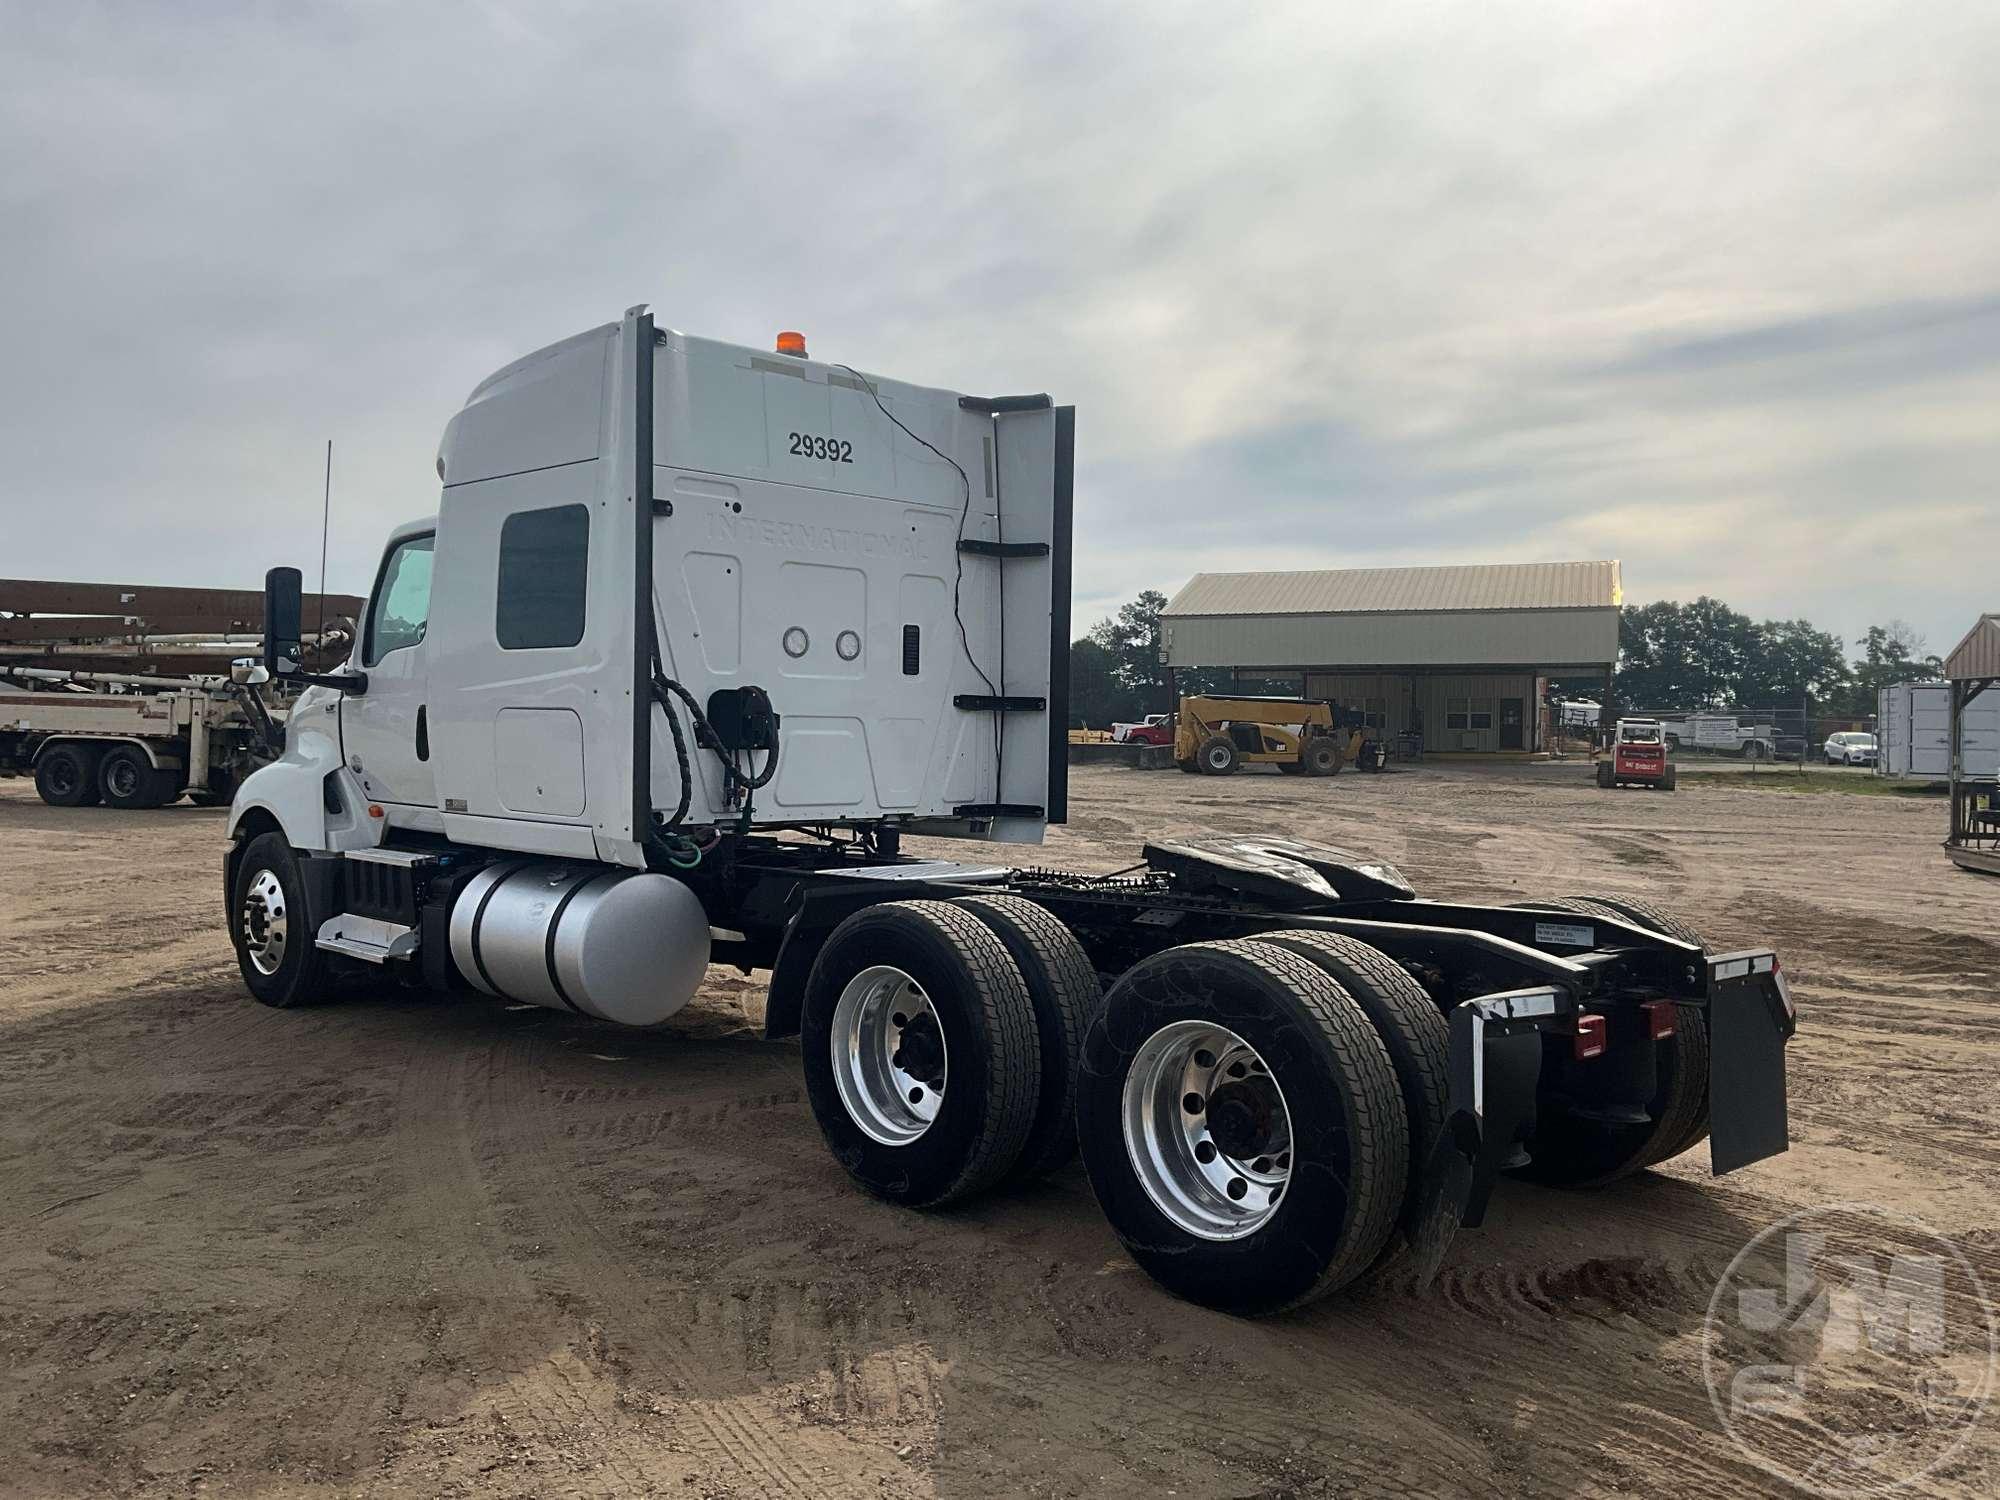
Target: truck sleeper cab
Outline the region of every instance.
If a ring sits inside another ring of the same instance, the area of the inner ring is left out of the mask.
[[[516,362],[481,384],[445,432],[438,513],[391,534],[350,662],[320,677],[297,670],[298,575],[275,568],[267,582],[266,665],[307,689],[296,699],[280,760],[244,781],[231,810],[226,914],[247,987],[272,1006],[324,998],[353,976],[504,997],[615,1024],[658,1025],[689,1002],[711,961],[770,973],[767,1031],[801,1035],[808,1100],[835,1156],[864,1189],[921,1208],[1082,1157],[1100,1202],[1135,1259],[1180,1294],[1246,1313],[1276,1310],[1393,1266],[1432,1267],[1505,1170],[1583,1185],[1638,1171],[1711,1135],[1718,1171],[1785,1149],[1783,1055],[1792,1009],[1772,954],[1714,955],[1664,915],[1613,902],[1555,898],[1533,910],[1424,903],[1390,865],[1298,840],[1233,836],[1152,843],[1134,872],[1097,878],[903,855],[904,834],[1031,843],[1063,818],[1073,413],[1042,396],[983,398],[883,380],[808,358],[793,335],[773,355],[660,330],[640,310]]]

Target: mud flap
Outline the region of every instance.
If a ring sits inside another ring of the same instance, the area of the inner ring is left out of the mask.
[[[1540,1027],[1568,1005],[1554,988],[1540,988],[1483,997],[1459,1005],[1450,1016],[1450,1095],[1446,1125],[1424,1169],[1423,1200],[1427,1207],[1423,1223],[1411,1239],[1420,1281],[1435,1273],[1448,1237],[1438,1231],[1450,1220],[1474,1228],[1481,1222],[1497,1175],[1513,1158],[1518,1141],[1532,1128],[1542,1055]]]
[[[1789,1149],[1784,1048],[1796,1029],[1796,1009],[1775,955],[1767,950],[1748,950],[1708,959],[1708,1023],[1710,1035],[1710,1146],[1713,1173],[1717,1176]]]

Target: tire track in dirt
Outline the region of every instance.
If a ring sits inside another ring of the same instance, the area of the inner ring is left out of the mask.
[[[529,1167],[508,1183],[508,1202],[521,1234],[530,1235],[546,1249],[534,1272],[538,1285],[568,1305],[594,1309],[622,1382],[640,1379],[671,1396],[673,1424],[695,1460],[712,1471],[749,1476],[760,1494],[871,1496],[907,1479],[908,1471],[859,1450],[828,1455],[817,1471],[799,1456],[802,1448],[823,1449],[777,1419],[741,1368],[740,1339],[704,1335],[715,1320],[714,1302],[689,1296],[685,1288],[648,1286],[632,1271],[631,1252],[607,1235],[598,1221],[604,1207],[581,1191],[564,1127],[556,1120],[547,1091],[535,1081],[539,1050],[518,1034],[495,1049],[486,1114],[511,1110],[521,1149],[508,1154],[510,1167]],[[776,1070],[766,1065],[762,1089],[753,1080],[725,1079],[721,1087],[686,1097],[671,1110],[676,1127],[696,1137],[743,1104],[788,1091],[771,1087]],[[639,1329],[619,1332],[612,1308],[642,1321]],[[632,1137],[644,1139],[655,1112],[643,1112]],[[689,1399],[685,1391],[726,1389],[705,1399]]]

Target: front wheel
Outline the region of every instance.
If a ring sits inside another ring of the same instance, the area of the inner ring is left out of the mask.
[[[1204,742],[1197,752],[1196,760],[1199,770],[1206,774],[1219,775],[1231,774],[1238,768],[1239,758],[1236,746],[1226,736],[1216,735]]]
[[[229,929],[244,982],[258,1002],[280,1009],[316,1003],[330,995],[331,982],[324,954],[318,948],[297,857],[282,833],[270,832],[251,839],[240,861],[230,894]]]
[[[1078,1124],[1084,1162],[1099,1203],[1126,1250],[1149,1275],[1179,1296],[1230,1312],[1258,1315],[1300,1304],[1349,1283],[1369,1268],[1394,1231],[1409,1172],[1409,1130],[1394,1068],[1380,1038],[1351,996],[1319,966],[1286,949],[1256,941],[1219,941],[1170,948],[1135,965],[1113,987],[1087,1033],[1078,1085]]]
[[[810,971],[801,1022],[802,1061],[809,1102],[831,1152],[856,1182],[875,1195],[913,1207],[941,1206],[998,1183],[1018,1163],[1036,1123],[1043,1069],[1034,1006],[1022,974],[998,936],[973,912],[934,900],[876,904],[849,917],[830,935]]]

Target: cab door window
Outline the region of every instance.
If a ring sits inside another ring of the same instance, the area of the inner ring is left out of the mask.
[[[424,639],[430,598],[435,535],[423,535],[400,542],[386,559],[370,606],[364,640],[363,666],[373,667],[391,652],[418,644]]]

